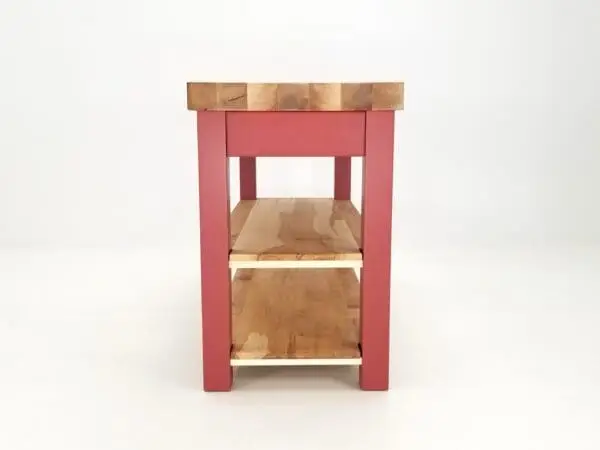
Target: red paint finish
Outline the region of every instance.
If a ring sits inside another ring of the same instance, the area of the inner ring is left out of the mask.
[[[363,263],[361,283],[361,331],[362,363],[359,374],[361,389],[366,390],[387,390],[389,386],[389,336],[391,237],[394,131],[394,111],[371,111],[366,113],[365,148],[366,152],[363,164],[363,204],[362,227]]]
[[[364,139],[365,111],[329,112],[291,112],[227,112],[227,152],[229,156],[362,156],[364,152]]]
[[[351,157],[335,157],[335,163],[334,198],[338,200],[350,200],[351,188]]]
[[[230,391],[232,383],[232,370],[230,364],[231,330],[230,272],[228,266],[230,239],[229,225],[228,160],[226,156],[226,120],[224,112],[214,111],[198,111],[197,116],[200,210],[202,322],[204,391]]]
[[[257,195],[256,182],[256,157],[240,157],[239,165],[240,175],[240,200],[255,200]]]

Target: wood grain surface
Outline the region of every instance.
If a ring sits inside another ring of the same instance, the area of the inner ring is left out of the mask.
[[[360,248],[361,224],[360,214],[350,201],[321,198],[266,198],[255,200],[241,200],[232,212],[231,219],[232,247],[229,261],[317,260],[362,260]]]
[[[284,358],[361,358],[358,344],[359,306],[359,284],[353,269],[240,269],[235,274],[232,290],[232,359]]]
[[[260,111],[332,111],[355,110],[402,110],[404,101],[404,84],[400,82],[356,83],[272,83],[268,84],[252,83],[222,83],[188,82],[187,87],[187,106],[189,110],[237,110]]]

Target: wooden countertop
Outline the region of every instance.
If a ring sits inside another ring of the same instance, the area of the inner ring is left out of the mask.
[[[346,83],[232,83],[188,82],[187,87],[187,109],[192,110],[257,111],[331,111],[402,110],[404,101],[404,84],[400,82]]]

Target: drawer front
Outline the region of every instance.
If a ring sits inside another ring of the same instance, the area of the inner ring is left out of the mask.
[[[365,148],[365,111],[333,112],[278,112],[227,112],[227,156],[363,156]]]

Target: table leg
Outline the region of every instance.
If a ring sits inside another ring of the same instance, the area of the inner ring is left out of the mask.
[[[334,198],[337,200],[350,200],[351,186],[351,157],[335,157],[334,190]]]
[[[389,386],[389,327],[390,293],[391,237],[393,167],[394,133],[394,111],[368,111],[366,115],[365,146],[365,156],[363,162],[362,246],[363,252],[363,266],[361,274],[361,333],[362,365],[360,369],[360,387],[364,390],[387,390]]]
[[[257,195],[256,180],[256,157],[239,157],[240,177],[240,200],[255,200]]]
[[[213,111],[197,111],[199,175],[201,260],[202,331],[203,353],[203,375],[205,391],[227,391],[231,389],[232,381],[232,370],[230,364],[231,334],[231,307],[229,259],[230,234],[229,225],[228,160],[226,154],[226,141],[225,112]]]

